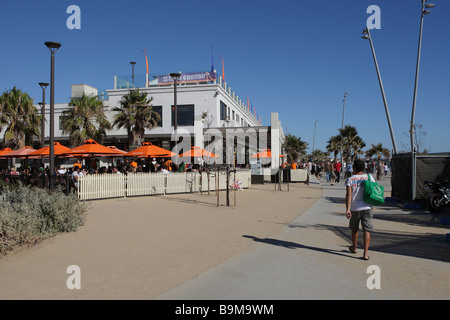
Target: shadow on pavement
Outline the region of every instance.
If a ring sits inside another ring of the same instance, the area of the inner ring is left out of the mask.
[[[316,251],[321,252],[328,253],[341,256],[345,256],[351,258],[359,258],[354,256],[346,249],[340,250],[336,250],[316,247],[304,245],[293,242],[287,241],[271,238],[260,238],[248,235],[243,235],[243,237],[251,239],[256,242],[259,242],[282,247],[289,249],[303,249]]]
[[[436,234],[411,232],[376,230],[371,235],[370,251],[386,253],[440,261],[446,262],[450,262],[450,244],[446,242],[444,232],[441,234]],[[347,256],[347,247],[350,243],[350,231],[348,227],[344,227],[319,224],[312,226],[290,225],[289,227],[314,229],[318,231],[323,230],[327,230],[332,232],[343,239],[343,244],[344,250],[338,251],[331,249],[315,247],[292,242],[269,238],[263,239],[248,235],[243,235],[243,237],[251,239],[255,241],[292,249],[304,249],[340,255]],[[358,247],[362,248],[363,244],[362,239],[362,232],[360,232],[358,243]]]

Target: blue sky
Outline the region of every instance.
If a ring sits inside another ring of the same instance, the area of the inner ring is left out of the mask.
[[[381,29],[371,31],[399,151],[409,150],[409,124],[411,117],[421,4],[421,0],[314,0],[252,0],[128,1],[41,0],[1,2],[0,29],[2,33],[0,56],[0,92],[17,86],[39,102],[43,93],[37,82],[50,82],[50,54],[43,42],[48,41],[62,42],[62,46],[56,55],[56,76],[55,99],[57,103],[69,102],[71,84],[85,83],[100,89],[112,89],[114,75],[131,74],[130,61],[137,61],[136,73],[146,73],[144,49],[148,52],[150,73],[188,72],[209,70],[211,66],[211,41],[215,49],[214,66],[221,75],[221,56],[224,60],[226,81],[241,98],[249,97],[265,125],[269,124],[271,112],[278,112],[285,131],[300,137],[312,147],[314,135],[314,121],[318,120],[315,138],[315,148],[325,150],[328,139],[337,133],[342,124],[343,94],[348,91],[345,110],[345,124],[355,126],[367,145],[381,143],[390,150],[392,145],[377,76],[368,40],[361,39],[361,33],[370,15],[365,12],[370,5],[378,5],[381,11]],[[448,25],[450,13],[450,0],[429,0],[437,6],[425,17],[416,114],[416,119],[426,133],[421,146],[434,152],[450,152],[450,80],[450,29]],[[69,30],[65,24],[70,15],[65,12],[70,5],[78,5],[81,10],[81,30]]]

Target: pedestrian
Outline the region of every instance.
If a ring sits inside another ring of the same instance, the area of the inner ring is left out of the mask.
[[[335,169],[333,161],[330,164],[330,179],[331,185],[332,187],[335,183],[336,177]]]
[[[332,166],[328,160],[327,160],[324,167],[324,170],[326,174],[326,178],[328,184],[329,181],[330,183],[331,177]]]
[[[78,185],[78,180],[80,172],[80,166],[74,166],[73,169],[72,176],[72,180],[74,184],[75,190],[76,192]]]
[[[386,162],[384,162],[383,168],[385,175],[386,178],[388,171],[388,164],[387,166]]]
[[[334,165],[336,177],[336,183],[339,183],[340,179],[341,163],[339,162],[335,162]]]
[[[354,167],[355,174],[348,178],[345,183],[346,189],[346,216],[349,220],[349,226],[351,230],[352,244],[349,248],[350,253],[357,253],[357,244],[360,221],[362,226],[364,247],[363,260],[369,260],[368,251],[370,243],[370,234],[373,230],[372,218],[373,218],[372,206],[363,201],[364,185],[364,181],[369,179],[370,176],[371,181],[375,182],[372,176],[363,173],[365,165],[362,160],[355,160]]]
[[[346,177],[348,178],[352,176],[353,172],[353,166],[350,162],[347,164],[346,171]],[[364,171],[364,166],[363,169]]]

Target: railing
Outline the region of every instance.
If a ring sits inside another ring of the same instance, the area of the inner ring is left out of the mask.
[[[160,173],[137,173],[125,175],[121,174],[113,174],[87,175],[79,177],[77,189],[79,200],[89,200],[138,196],[144,196],[181,193],[185,193],[202,192],[218,190],[225,190],[227,187],[225,174],[220,172],[203,173],[195,172],[187,172],[183,173],[172,173],[168,174]],[[240,188],[250,188],[251,184],[251,174],[250,170],[236,171],[236,179]],[[234,173],[230,173],[230,185],[237,186],[234,182]]]

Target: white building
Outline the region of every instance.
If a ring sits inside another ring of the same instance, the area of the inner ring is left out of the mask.
[[[227,128],[239,128],[245,131],[252,129],[258,132],[266,132],[267,143],[263,144],[253,145],[252,151],[265,148],[272,149],[272,156],[274,163],[278,163],[281,150],[281,145],[284,135],[277,113],[271,113],[271,126],[262,126],[254,111],[249,105],[237,96],[222,78],[211,79],[209,72],[183,73],[177,83],[178,128],[190,133],[192,138],[191,144],[205,148],[204,133],[208,128],[216,128],[225,134]],[[72,97],[80,97],[84,92],[88,95],[98,95],[103,101],[109,122],[113,123],[113,107],[119,107],[122,97],[135,88],[139,88],[141,93],[147,93],[147,97],[152,99],[153,109],[160,114],[161,120],[157,127],[146,131],[145,140],[169,150],[175,145],[171,138],[174,131],[173,120],[174,91],[173,80],[169,75],[155,76],[153,80],[148,81],[148,75],[137,77],[140,81],[133,86],[132,82],[116,75],[113,89],[102,92],[86,84],[72,85]],[[121,149],[128,149],[126,130],[114,128],[107,133],[104,145],[114,145]],[[67,145],[69,137],[62,133],[61,116],[63,111],[69,108],[68,103],[55,104],[55,136],[54,140]],[[46,108],[46,117],[45,144],[48,145],[49,139],[49,105],[47,101]],[[252,143],[248,141],[247,146]]]

